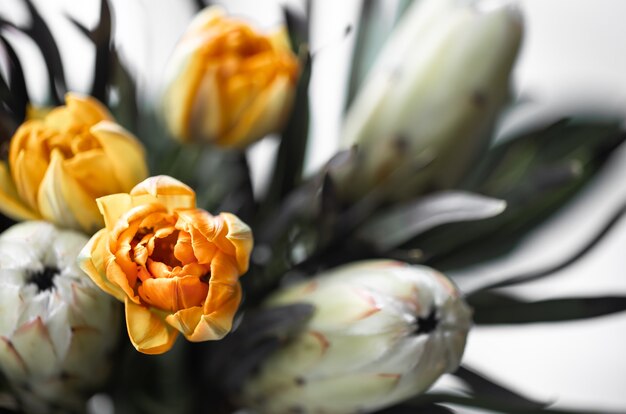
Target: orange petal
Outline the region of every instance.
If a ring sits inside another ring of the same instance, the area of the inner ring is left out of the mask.
[[[0,161],[0,211],[4,214],[16,220],[36,220],[41,219],[38,213],[32,210],[22,202],[18,194],[5,162]]]
[[[228,233],[226,237],[232,244],[235,248],[235,255],[239,272],[240,274],[244,274],[248,269],[250,256],[253,246],[253,236],[250,227],[243,222],[235,215],[228,213],[220,213],[220,217],[222,217],[226,223],[228,228]]]
[[[15,161],[11,166],[12,174],[17,191],[21,198],[32,210],[38,210],[38,193],[44,177],[49,166],[47,161],[43,160],[37,156],[37,151],[29,152],[24,150],[17,153]]]
[[[211,284],[216,283],[232,286],[238,283],[238,279],[240,274],[236,265],[233,257],[222,252],[218,252],[215,256],[210,265],[211,267],[211,275],[210,282]],[[212,291],[207,299],[207,303],[209,302]]]
[[[178,333],[175,329],[173,329],[161,318],[144,306],[138,305],[127,299],[125,303],[127,328],[130,340],[138,351],[147,354],[160,354],[168,351],[173,345]]]
[[[209,288],[207,284],[203,282],[198,278],[193,276],[184,277],[149,279],[144,282],[139,288],[139,293],[142,299],[147,303],[155,307],[166,311],[173,312],[188,308],[202,305],[207,295]]]
[[[238,308],[242,294],[240,285],[238,283],[234,286],[221,287],[218,295],[221,299],[219,309],[212,310],[210,313],[203,313],[200,308],[193,308],[182,310],[172,315],[166,316],[166,321],[171,325],[182,332],[189,341],[197,342],[222,339],[232,328],[232,322]],[[211,285],[211,289],[216,288]]]
[[[116,123],[107,121],[103,121],[92,127],[90,131],[100,144],[111,166],[112,172],[110,179],[115,179],[123,192],[128,192],[136,185],[148,176],[148,170],[143,147],[135,137]]]
[[[59,131],[67,132],[72,130],[79,126],[91,126],[103,120],[112,120],[113,118],[105,107],[98,101],[94,98],[73,93],[67,93],[65,96],[65,105],[55,108],[45,117],[44,122],[46,127],[55,129]]]
[[[114,174],[114,170],[110,161],[101,149],[93,149],[77,153],[77,154],[71,158],[64,160],[65,171],[75,179],[91,196],[94,199],[101,196],[117,193],[124,191],[116,179]]]
[[[131,196],[128,194],[119,193],[121,194],[114,194],[98,198],[96,202],[100,212],[104,218],[104,222],[106,227],[110,232],[114,231],[117,223],[123,216],[126,223],[130,219],[138,218],[142,215],[147,216],[150,212],[164,211],[164,207],[154,204],[155,199],[149,195],[143,196]],[[130,212],[132,209],[140,206],[149,206],[144,210],[135,210]]]
[[[100,288],[107,293],[113,296],[120,301],[124,301],[126,296],[123,290],[116,285],[110,283],[106,276],[105,264],[110,259],[110,254],[106,248],[107,242],[107,233],[104,228],[95,234],[82,249],[77,260],[80,267],[92,280]]]
[[[216,235],[216,231],[220,232],[222,227],[216,229],[216,225],[224,223],[220,220],[215,220],[213,216],[201,209],[191,209],[187,210],[181,210],[177,212],[179,218],[175,228],[190,234],[193,253],[199,263],[204,264],[210,264],[218,250],[218,246],[214,242]]]
[[[194,254],[193,249],[191,242],[191,238],[190,234],[184,231],[180,231],[174,249],[174,256],[184,265],[198,261]]]
[[[140,301],[139,297],[135,293],[132,286],[130,284],[130,279],[134,277],[134,281],[136,281],[136,273],[130,276],[123,271],[122,267],[118,264],[115,256],[111,254],[105,263],[105,272],[107,280],[112,284],[116,286],[124,292],[126,297],[138,304]]]
[[[193,208],[195,207],[195,192],[187,185],[169,176],[162,175],[151,177],[138,184],[131,190],[130,195],[134,197],[150,195],[156,199],[170,210]]]
[[[95,201],[85,190],[65,169],[63,165],[63,157],[60,150],[56,149],[52,152],[50,164],[39,189],[38,198],[39,211],[43,217],[64,227],[81,229],[88,233],[93,233],[103,227],[102,217],[98,211]]]

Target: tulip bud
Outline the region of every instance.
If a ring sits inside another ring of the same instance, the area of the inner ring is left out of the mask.
[[[360,92],[347,114],[343,132],[346,142],[357,147],[355,163],[350,171],[337,177],[340,188],[349,199],[359,198],[375,187],[385,188],[392,199],[411,197],[428,188],[448,188],[455,185],[490,137],[490,132],[498,113],[508,98],[510,73],[518,51],[522,34],[522,23],[518,12],[508,6],[485,10],[479,8],[480,3],[455,0],[426,0],[413,3],[387,42]]]
[[[95,201],[97,197],[128,190],[148,175],[143,147],[131,134],[115,123],[106,108],[93,98],[67,94],[66,105],[55,108],[48,112],[38,112],[42,117],[28,120],[19,127],[10,141],[8,164],[0,161],[0,211],[16,220],[44,219],[60,226],[92,233],[104,225]]]
[[[59,230],[47,222],[31,221],[15,225],[0,235],[0,370],[6,377],[24,409],[29,413],[82,412],[88,392],[96,390],[106,379],[109,369],[108,356],[115,344],[121,315],[117,304],[99,290],[77,266],[76,257],[88,238],[76,232]]]
[[[210,141],[219,146],[241,148],[266,135],[280,130],[291,108],[298,74],[298,62],[290,48],[286,31],[282,28],[274,33],[266,35],[256,31],[246,23],[226,16],[221,8],[212,6],[205,9],[195,17],[175,50],[168,67],[166,86],[163,98],[163,115],[167,126],[173,136],[185,142],[192,140]]]
[[[310,280],[282,290],[269,299],[268,307],[305,303],[315,306],[314,315],[294,339],[263,361],[258,374],[243,384],[242,403],[265,413],[316,413],[341,414],[370,412],[426,391],[443,373],[455,370],[459,365],[470,323],[470,311],[454,286],[446,277],[430,268],[383,260],[374,260],[343,266]]]

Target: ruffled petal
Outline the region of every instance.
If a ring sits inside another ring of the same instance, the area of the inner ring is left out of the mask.
[[[36,220],[41,219],[38,213],[31,209],[22,202],[18,194],[5,162],[0,161],[0,211],[4,214],[16,220]]]
[[[64,227],[84,230],[89,233],[93,233],[103,227],[103,221],[94,199],[81,187],[73,177],[66,172],[63,166],[63,157],[60,151],[55,149],[52,153],[49,167],[39,189],[38,201],[39,211],[43,217]]]
[[[127,192],[148,176],[148,172],[144,149],[134,136],[117,124],[109,121],[103,121],[92,127],[90,131],[100,144],[112,169],[112,175],[110,179],[115,179],[120,187],[120,191]]]
[[[217,340],[223,338],[232,328],[232,321],[240,303],[242,294],[240,285],[238,283],[234,286],[211,286],[211,290],[219,291],[214,294],[219,300],[221,307],[212,311],[208,314],[198,307],[191,308],[182,310],[172,315],[166,316],[166,321],[171,325],[183,333],[188,340],[195,342],[200,342],[210,340]]]
[[[139,288],[139,294],[145,302],[155,307],[166,311],[173,312],[192,307],[198,307],[203,304],[209,290],[209,286],[198,278],[193,276],[184,277],[149,279],[144,282]]]
[[[150,177],[138,184],[131,190],[130,195],[134,197],[140,197],[149,195],[155,198],[160,203],[167,207],[170,211],[176,209],[187,209],[195,207],[195,192],[187,185],[169,176],[162,175],[158,176]]]
[[[162,211],[164,208],[155,204],[155,198],[149,195],[139,196],[132,196],[128,194],[120,193],[106,196],[96,199],[96,203],[100,212],[104,219],[104,223],[107,230],[113,232],[119,220],[124,216],[126,224],[130,218],[129,212],[139,214],[138,211],[130,212],[134,207],[152,205],[154,206],[145,211],[141,210],[143,215],[153,211]],[[118,234],[125,229],[118,229]]]
[[[250,256],[253,246],[253,236],[250,227],[243,222],[236,216],[230,213],[220,213],[220,215],[227,224],[228,230],[226,237],[232,244],[235,248],[235,256],[238,268],[240,274],[244,274],[248,269]]]
[[[172,346],[178,334],[178,332],[170,326],[161,318],[144,306],[138,305],[127,299],[125,304],[127,329],[130,339],[132,343],[138,351],[147,354],[160,354],[168,351]]]
[[[118,286],[109,282],[106,276],[105,264],[108,260],[110,256],[106,247],[107,243],[107,234],[106,229],[102,229],[95,234],[82,249],[77,260],[80,267],[91,279],[94,283],[104,291],[122,302],[125,300],[126,295],[122,289]]]

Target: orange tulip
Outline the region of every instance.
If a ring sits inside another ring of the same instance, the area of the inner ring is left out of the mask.
[[[93,98],[69,93],[66,97],[66,105],[49,110],[29,110],[29,119],[18,128],[10,142],[8,162],[0,161],[0,211],[16,220],[44,219],[60,226],[92,233],[102,227],[102,218],[98,211],[95,199],[108,194],[128,191],[136,184],[147,177],[147,168],[142,145],[131,134],[116,123],[105,107]]]
[[[191,140],[210,141],[219,146],[241,148],[266,135],[280,130],[291,109],[299,68],[298,62],[290,47],[286,30],[282,28],[273,33],[261,33],[245,22],[229,17],[220,7],[212,6],[205,9],[194,18],[174,52],[169,64],[167,81],[163,101],[163,116],[172,135],[185,142]]]
[[[127,194],[114,194],[97,199],[106,227],[94,235],[78,257],[80,266],[100,288],[125,303],[128,334],[136,349],[147,354],[157,354],[165,352],[171,348],[179,332],[189,340],[196,342],[220,339],[229,332],[242,295],[239,277],[247,271],[253,243],[251,229],[234,215],[225,212],[215,216],[195,207],[195,193],[190,187],[168,176],[150,177],[136,186]]]

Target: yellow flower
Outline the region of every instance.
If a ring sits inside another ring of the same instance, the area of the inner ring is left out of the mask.
[[[93,98],[69,94],[66,97],[66,105],[55,108],[40,118],[27,120],[16,131],[10,142],[8,162],[0,161],[0,211],[16,220],[44,219],[66,228],[78,229],[91,233],[102,227],[102,219],[94,199],[105,195],[129,190],[148,175],[143,147],[131,134],[115,123],[106,108]]]
[[[286,31],[282,28],[272,34],[259,33],[246,23],[226,16],[220,7],[209,7],[202,11],[192,22],[175,50],[170,62],[163,102],[163,112],[166,123],[172,135],[183,141],[198,140],[207,140],[224,147],[242,147],[270,133],[280,130],[291,108],[299,68],[297,60],[290,48]]]
[[[169,351],[180,330],[188,340],[196,342],[220,339],[230,331],[233,318],[241,299],[241,288],[238,278],[247,271],[253,243],[250,228],[233,214],[225,213],[214,216],[203,210],[195,208],[195,193],[190,187],[168,176],[150,177],[136,186],[127,194],[116,194],[97,199],[98,205],[104,217],[106,227],[94,235],[81,253],[79,259],[80,266],[100,288],[125,303],[128,334],[133,345],[142,353],[158,354]]]

